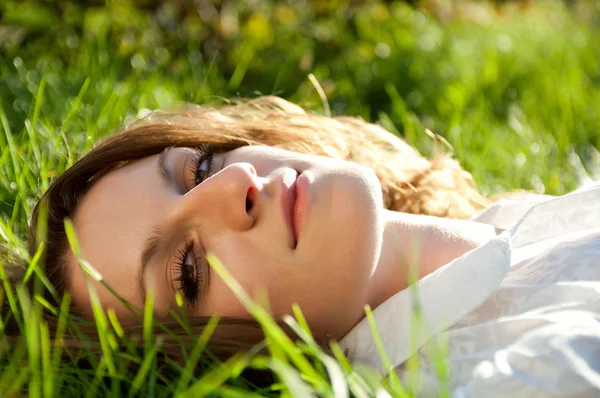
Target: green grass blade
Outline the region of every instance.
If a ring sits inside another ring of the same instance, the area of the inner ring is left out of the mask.
[[[209,321],[199,337],[186,363],[180,378],[175,389],[176,392],[180,392],[188,386],[189,382],[193,376],[195,368],[201,355],[218,324],[220,318],[212,317]]]
[[[247,367],[250,362],[250,354],[237,353],[225,362],[219,365],[207,372],[198,380],[194,383],[186,390],[175,395],[177,397],[201,397],[209,394],[216,390],[228,379],[233,375],[241,373],[241,370]]]
[[[142,386],[152,367],[156,360],[156,355],[161,345],[158,340],[153,346],[148,349],[144,356],[144,359],[138,372],[132,383],[132,387],[129,392],[129,397],[134,396]]]
[[[91,303],[93,314],[97,329],[104,361],[111,376],[116,376],[116,367],[113,358],[113,354],[110,345],[110,339],[114,339],[112,333],[108,327],[108,323],[95,287],[92,282],[86,276],[86,282]],[[73,224],[70,219],[65,219],[64,225],[66,234],[71,248],[82,270],[96,281],[102,280],[102,277],[91,265],[81,258],[81,253]]]
[[[407,393],[403,387],[396,373],[395,369],[385,351],[381,337],[379,334],[372,311],[369,306],[365,306],[365,313],[369,323],[370,328],[381,359],[385,369],[388,373],[388,377],[391,387],[400,394],[401,397],[407,396]]]

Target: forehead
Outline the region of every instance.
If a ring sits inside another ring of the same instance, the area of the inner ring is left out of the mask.
[[[74,224],[83,258],[90,263],[117,292],[126,299],[134,303],[139,303],[140,299],[137,287],[137,277],[139,270],[139,258],[143,243],[150,231],[156,226],[163,199],[165,195],[165,189],[156,166],[157,156],[151,156],[127,165],[111,172],[99,180],[84,197],[74,215]],[[87,301],[87,290],[83,274],[72,261],[67,274],[70,278],[71,289],[76,301]],[[97,289],[103,304],[116,305],[119,301],[104,289]]]

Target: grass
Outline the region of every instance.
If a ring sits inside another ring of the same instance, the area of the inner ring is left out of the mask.
[[[424,127],[444,137],[485,194],[493,194],[519,188],[560,195],[600,175],[600,31],[598,2],[530,2],[523,6],[493,6],[486,3],[456,2],[453,6],[413,8],[401,2],[314,2],[301,6],[271,1],[217,3],[196,8],[175,2],[161,4],[148,1],[138,8],[128,1],[109,1],[86,9],[74,1],[5,1],[0,6],[0,238],[12,255],[27,258],[32,277],[39,278],[39,264],[26,253],[23,237],[28,227],[26,221],[39,194],[95,142],[142,111],[182,102],[210,103],[233,96],[252,97],[260,93],[280,95],[317,112],[326,112],[321,97],[326,95],[331,113],[355,115],[380,123],[429,155],[433,147]],[[311,338],[300,311],[285,320],[303,339],[292,343],[263,311],[238,289],[238,295],[266,329],[270,355],[239,355],[198,375],[191,372],[209,335],[201,336],[191,349],[187,368],[170,363],[168,380],[158,359],[162,341],[153,337],[149,326],[142,353],[132,346],[123,353],[115,348],[118,341],[126,341],[113,314],[96,313],[103,354],[89,370],[61,360],[62,346],[51,344],[41,310],[50,306],[37,293],[7,286],[5,269],[0,267],[4,289],[0,296],[22,328],[23,343],[9,346],[4,331],[6,315],[0,324],[0,389],[5,395],[56,396],[212,395],[227,397],[250,396],[252,388],[239,377],[246,367],[272,369],[279,382],[252,393],[291,396],[383,396],[383,390],[394,396],[411,396],[411,389],[392,377],[382,378],[365,368],[350,366],[336,344],[327,355]],[[60,308],[52,308],[59,316],[63,332],[71,321]],[[316,91],[311,72],[323,90]]]

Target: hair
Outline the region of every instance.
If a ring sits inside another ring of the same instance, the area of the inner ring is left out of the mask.
[[[373,168],[381,183],[384,204],[387,209],[405,212],[455,218],[465,218],[484,207],[488,202],[476,190],[470,174],[463,170],[456,160],[443,153],[438,153],[431,159],[426,159],[415,149],[399,138],[379,126],[354,117],[328,117],[308,113],[298,106],[274,96],[265,96],[247,101],[231,102],[219,107],[189,105],[175,110],[158,110],[132,123],[94,148],[54,181],[35,207],[30,224],[29,249],[32,256],[38,248],[37,223],[46,217],[45,249],[42,258],[46,278],[56,291],[56,295],[47,293],[45,298],[58,306],[57,299],[69,291],[69,282],[66,277],[67,255],[70,250],[64,226],[64,219],[73,216],[81,199],[95,182],[108,173],[128,163],[159,153],[169,146],[188,147],[210,144],[218,151],[226,151],[247,145],[266,145],[303,153],[319,155],[351,161]],[[237,352],[248,350],[265,339],[260,326],[252,319],[222,319],[206,348],[216,357],[223,360]],[[195,334],[199,335],[208,322],[208,317],[190,319]],[[163,344],[162,350],[176,356],[182,351],[173,341]],[[133,335],[141,333],[140,325],[131,324],[125,329]],[[49,321],[51,330],[57,322]]]

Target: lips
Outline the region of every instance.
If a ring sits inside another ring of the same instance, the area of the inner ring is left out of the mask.
[[[299,234],[303,227],[304,220],[309,209],[309,191],[310,181],[309,172],[305,171],[298,175],[295,182],[296,197],[295,204],[293,211],[293,227],[294,229],[296,242],[298,242]]]
[[[297,245],[298,236],[294,220],[295,218],[295,212],[297,197],[296,183],[298,175],[294,169],[293,173],[285,176],[282,182],[281,200],[280,202],[284,220],[288,230],[288,234],[290,242],[292,248],[295,249]]]

